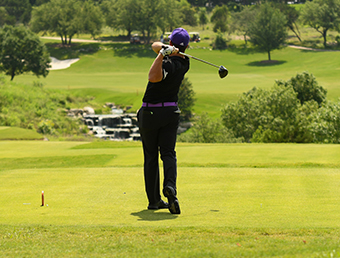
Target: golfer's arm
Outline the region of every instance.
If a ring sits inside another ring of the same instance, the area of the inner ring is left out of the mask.
[[[160,50],[161,50],[163,45],[165,45],[161,42],[155,42],[152,44],[152,48],[155,53],[158,54]]]
[[[163,78],[163,72],[162,67],[163,55],[158,53],[158,55],[154,61],[149,71],[149,73],[148,77],[149,81],[154,83],[157,82],[161,81]]]

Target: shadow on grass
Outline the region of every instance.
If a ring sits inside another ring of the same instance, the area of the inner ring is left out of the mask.
[[[171,220],[175,219],[179,216],[178,215],[174,215],[170,213],[170,212],[166,210],[162,211],[156,210],[158,211],[152,210],[143,210],[138,212],[132,213],[130,214],[133,216],[139,217],[138,221],[139,220],[144,221],[154,221]]]
[[[259,50],[253,47],[249,47],[242,45],[244,46],[232,46],[228,47],[228,51],[235,53],[239,55],[246,55],[255,54],[260,52]]]
[[[247,65],[250,66],[266,67],[271,66],[281,65],[287,62],[288,61],[280,60],[264,60],[262,61],[256,61],[248,63]]]
[[[157,56],[156,55],[149,45],[131,45],[127,44],[123,45],[116,44],[113,49],[114,51],[114,55],[120,57],[126,57],[130,58],[135,57],[147,57],[154,58]]]
[[[60,60],[78,58],[82,55],[89,54],[93,54],[97,52],[101,49],[101,47],[100,43],[73,43],[70,45],[64,45],[60,43],[44,43],[47,48],[47,49],[50,54],[50,56],[54,57]]]
[[[61,60],[76,58],[78,58],[83,55],[90,55],[95,53],[101,50],[106,50],[113,51],[114,56],[131,58],[136,57],[149,57],[153,58],[156,56],[149,45],[132,45],[128,43],[87,43],[89,42],[81,43],[73,43],[70,45],[62,45],[61,43],[57,43],[45,43],[47,49],[51,56]]]

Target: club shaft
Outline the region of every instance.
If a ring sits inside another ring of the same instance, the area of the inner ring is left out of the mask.
[[[177,52],[180,54],[186,56],[190,58],[192,58],[196,60],[200,61],[215,67],[219,68],[221,66],[216,65],[206,61],[190,55],[182,52]]]

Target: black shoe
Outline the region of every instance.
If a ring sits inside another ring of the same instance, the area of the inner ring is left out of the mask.
[[[148,208],[149,210],[153,210],[164,209],[169,208],[169,204],[165,202],[162,200],[161,199],[158,203],[153,205],[149,204]]]
[[[166,186],[163,190],[163,192],[164,196],[168,198],[169,206],[169,211],[173,214],[180,214],[180,208],[178,200],[176,196],[176,192],[175,191],[172,187],[168,186]]]

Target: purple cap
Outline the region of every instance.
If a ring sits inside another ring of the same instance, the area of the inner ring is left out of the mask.
[[[179,46],[183,46],[184,47],[188,45],[190,40],[190,37],[188,33],[185,29],[181,28],[175,28],[172,33],[169,37],[170,40],[175,44]]]

